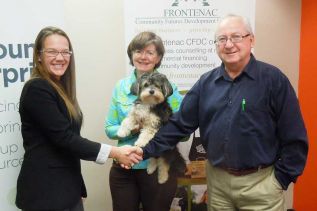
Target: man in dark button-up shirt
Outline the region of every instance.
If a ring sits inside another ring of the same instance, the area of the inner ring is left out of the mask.
[[[269,64],[256,60],[251,51],[254,44],[254,35],[249,23],[244,17],[229,15],[221,21],[216,31],[215,40],[218,55],[222,61],[222,65],[202,75],[185,97],[180,109],[156,135],[150,143],[142,149],[144,157],[157,156],[162,152],[175,146],[181,138],[186,137],[199,127],[203,145],[208,155],[207,170],[208,192],[208,210],[285,210],[282,189],[286,190],[289,184],[296,181],[297,177],[302,174],[307,156],[308,144],[306,131],[295,92],[286,76],[277,68]]]

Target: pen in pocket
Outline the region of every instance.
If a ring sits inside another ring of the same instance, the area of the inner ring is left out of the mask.
[[[241,105],[242,109],[242,111],[245,111],[246,107],[246,101],[243,97]]]

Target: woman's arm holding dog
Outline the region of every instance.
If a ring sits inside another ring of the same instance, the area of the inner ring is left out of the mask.
[[[118,140],[120,138],[116,135],[119,129],[122,121],[128,115],[128,111],[123,111],[127,109],[128,104],[124,104],[122,103],[127,101],[127,99],[123,99],[121,98],[126,97],[123,90],[125,90],[121,87],[125,85],[123,81],[119,81],[116,85],[113,91],[110,104],[108,113],[105,122],[105,131],[107,135],[110,139]],[[139,127],[132,130],[130,135],[122,139],[129,139],[133,136],[139,133],[140,129]],[[131,108],[133,104],[131,102]]]
[[[105,131],[107,135],[110,139],[117,139],[117,132],[120,126],[119,115],[117,105],[117,99],[118,91],[117,86],[118,86],[117,84],[112,94],[111,100],[108,113],[106,118],[105,125]]]

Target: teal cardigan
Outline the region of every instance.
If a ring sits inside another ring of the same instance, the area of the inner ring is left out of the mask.
[[[136,74],[135,69],[129,76],[125,78],[118,81],[113,91],[112,97],[108,114],[106,118],[105,125],[105,131],[107,135],[110,139],[118,140],[118,146],[127,145],[134,145],[134,144],[138,137],[138,135],[131,135],[122,139],[117,137],[117,132],[123,119],[127,116],[133,105],[135,100],[137,99],[137,96],[132,94],[130,90],[131,85],[136,81]],[[179,111],[178,110],[181,102],[183,98],[181,94],[179,93],[175,84],[171,83],[173,88],[173,94],[168,98],[168,102],[171,107],[173,112]],[[133,169],[146,169],[148,162],[146,159],[138,164],[133,166]]]

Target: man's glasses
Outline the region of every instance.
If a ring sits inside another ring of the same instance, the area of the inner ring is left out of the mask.
[[[238,43],[242,42],[243,38],[245,38],[251,35],[249,34],[244,35],[238,34],[234,34],[229,37],[225,36],[221,36],[217,37],[215,41],[214,42],[215,44],[220,45],[225,45],[229,39],[232,43]]]
[[[72,55],[72,51],[66,50],[59,51],[55,49],[44,49],[40,52],[42,53],[46,53],[44,54],[47,55],[49,57],[56,57],[59,55],[57,54],[61,54],[64,58],[68,57],[67,58],[71,56]]]

